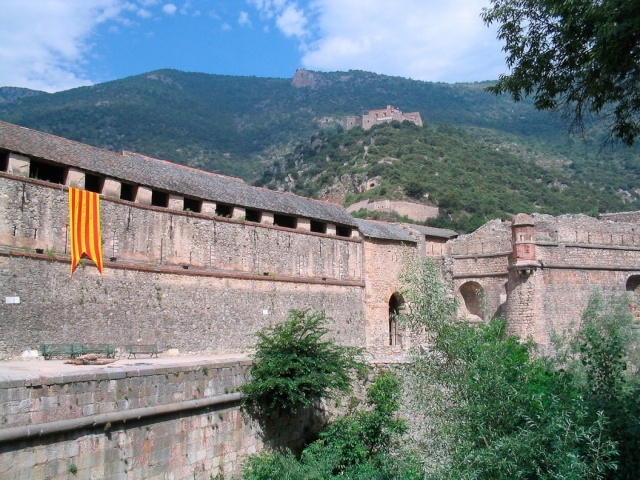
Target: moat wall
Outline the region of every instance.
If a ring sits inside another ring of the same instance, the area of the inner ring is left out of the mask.
[[[227,478],[239,474],[243,458],[267,446],[296,448],[313,426],[311,412],[276,419],[279,428],[265,436],[259,425],[240,411],[237,389],[244,381],[249,360],[191,361],[177,359],[171,364],[158,365],[142,360],[136,364],[102,367],[80,367],[53,375],[31,375],[0,381],[0,409],[2,416],[0,430],[0,468],[3,478],[32,480],[80,478],[113,479],[208,479],[217,475]]]

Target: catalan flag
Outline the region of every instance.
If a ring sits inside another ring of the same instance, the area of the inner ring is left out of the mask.
[[[94,261],[101,274],[103,269],[101,232],[100,221],[100,202],[99,195],[96,193],[69,187],[69,220],[71,243],[71,273],[72,275],[82,257],[85,256]]]

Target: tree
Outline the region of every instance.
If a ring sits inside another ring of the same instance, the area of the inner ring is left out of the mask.
[[[410,180],[405,186],[405,191],[406,195],[412,198],[418,199],[422,199],[422,198],[427,191],[427,189],[425,185],[419,182],[414,180]]]
[[[266,327],[256,333],[257,340],[256,351],[251,368],[251,379],[239,388],[244,395],[242,406],[257,416],[281,412],[294,413],[299,407],[306,407],[323,398],[350,391],[351,387],[351,375],[355,369],[361,371],[366,367],[362,361],[361,352],[358,348],[338,345],[324,336],[330,331],[326,325],[328,320],[324,312],[314,312],[308,309],[290,311],[286,320],[273,326]]]
[[[532,95],[537,109],[559,111],[571,119],[571,128],[582,128],[585,116],[591,113],[605,116],[609,124],[610,137],[619,139],[627,145],[632,145],[640,132],[640,3],[636,0],[491,0],[492,7],[483,9],[482,18],[487,25],[495,23],[499,25],[498,38],[505,41],[506,62],[512,73],[503,76],[488,90],[496,94],[508,93],[517,101]]]
[[[409,392],[413,395],[412,408],[423,429],[421,450],[431,478],[482,479],[542,479],[546,478],[597,479],[613,478],[617,464],[616,442],[608,433],[609,419],[600,411],[593,411],[584,391],[574,382],[572,375],[558,370],[550,359],[534,355],[534,345],[508,333],[503,318],[473,327],[456,316],[456,304],[438,266],[431,260],[408,260],[402,280],[408,287],[402,294],[411,308],[401,319],[410,327],[425,330],[428,334],[429,342],[415,352],[406,372]]]

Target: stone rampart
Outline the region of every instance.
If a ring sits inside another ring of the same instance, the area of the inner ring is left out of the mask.
[[[250,349],[254,342],[252,334],[264,326],[283,320],[291,308],[310,308],[327,311],[327,315],[335,319],[332,331],[341,343],[363,345],[365,334],[363,322],[362,288],[358,286],[325,285],[321,283],[290,283],[267,277],[258,279],[191,275],[178,268],[175,273],[113,267],[105,268],[103,276],[93,266],[79,267],[71,277],[68,262],[49,259],[46,254],[37,259],[12,255],[0,256],[0,292],[3,297],[19,297],[20,304],[0,303],[0,352],[5,356],[16,355],[27,349],[36,349],[42,343],[110,343],[118,347],[133,343],[156,343],[161,349],[176,348],[183,352],[238,352]]]
[[[0,469],[4,478],[19,478],[27,480],[82,478],[126,479],[139,478],[165,478],[188,479],[238,476],[244,456],[260,451],[264,446],[296,448],[300,443],[311,416],[278,418],[279,431],[265,436],[259,425],[240,411],[238,387],[244,382],[248,359],[223,359],[175,360],[161,364],[143,361],[123,365],[72,367],[61,365],[61,374],[13,374],[0,380],[0,410],[3,414],[0,429]]]
[[[101,204],[103,258],[162,265],[177,265],[237,272],[360,281],[361,277],[361,242],[341,237],[297,231],[250,222],[236,221],[156,207],[145,207],[128,202],[103,197]],[[0,177],[0,211],[4,214],[0,220],[0,245],[18,248],[42,249],[51,252],[66,254],[69,250],[67,189],[42,182]]]
[[[106,268],[101,276],[89,260],[70,277],[67,190],[42,182],[0,177],[0,211],[7,214],[0,217],[0,297],[19,298],[20,304],[1,302],[0,307],[0,356],[16,355],[27,349],[35,349],[42,343],[111,343],[118,347],[133,343],[156,343],[161,349],[176,348],[184,352],[237,352],[252,347],[252,333],[266,325],[284,319],[289,309],[309,307],[327,312],[336,321],[333,331],[340,342],[361,345],[365,343],[362,297],[362,241],[225,219],[218,219],[157,208],[136,206],[124,201],[104,199],[101,203],[103,246]]]

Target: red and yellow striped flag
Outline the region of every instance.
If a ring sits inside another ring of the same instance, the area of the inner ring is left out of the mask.
[[[71,273],[72,275],[83,255],[94,261],[101,274],[103,269],[102,249],[100,219],[100,202],[99,195],[96,193],[69,187],[69,220],[71,243]]]

